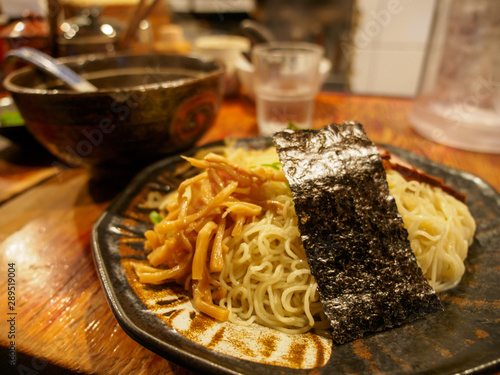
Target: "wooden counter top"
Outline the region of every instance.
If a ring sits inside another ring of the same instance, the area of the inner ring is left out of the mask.
[[[40,150],[27,150],[0,139],[0,257],[1,261],[0,290],[1,309],[0,342],[3,357],[1,367],[10,373],[43,374],[58,374],[74,372],[89,374],[183,374],[192,373],[153,353],[130,338],[117,323],[109,307],[94,266],[90,242],[90,235],[93,224],[109,204],[114,195],[124,188],[123,184],[103,185],[93,181],[84,169],[63,169],[55,159]],[[322,93],[317,97],[314,127],[345,120],[357,120],[364,125],[369,137],[376,143],[385,143],[404,148],[443,164],[475,174],[500,191],[500,155],[485,154],[458,150],[431,142],[417,135],[411,128],[407,118],[411,105],[411,100],[390,98],[353,96],[329,93]],[[216,123],[201,140],[200,144],[228,137],[249,137],[257,134],[254,105],[248,99],[239,98],[225,101]],[[15,367],[4,362],[9,352],[11,327],[5,322],[15,316],[15,348],[18,362]],[[9,263],[14,263],[15,275],[15,310],[9,310],[7,290]]]

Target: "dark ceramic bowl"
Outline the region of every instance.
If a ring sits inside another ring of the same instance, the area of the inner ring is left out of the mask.
[[[95,172],[123,170],[135,170],[164,156],[190,148],[214,122],[223,97],[224,69],[219,62],[188,55],[121,55],[96,54],[58,59],[63,63],[82,75],[100,89],[95,93],[79,93],[66,87],[59,81],[31,67],[23,68],[11,73],[4,81],[5,86],[12,96],[29,130],[39,142],[53,154],[69,164],[86,166]]]

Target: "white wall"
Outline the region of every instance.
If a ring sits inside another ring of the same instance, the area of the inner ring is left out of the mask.
[[[385,95],[394,96],[412,97],[416,95],[429,34],[432,24],[433,13],[436,0],[356,0],[356,5],[360,15],[358,22],[351,44],[353,50],[349,80],[351,92],[361,94]]]

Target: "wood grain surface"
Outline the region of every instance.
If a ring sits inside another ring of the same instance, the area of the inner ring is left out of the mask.
[[[27,150],[3,140],[3,148],[0,152],[0,316],[1,373],[57,374],[62,373],[107,374],[191,374],[188,370],[173,364],[139,345],[122,330],[114,318],[98,279],[91,252],[90,235],[93,224],[117,193],[125,187],[126,181],[94,181],[86,170],[65,168],[54,159],[38,150]],[[448,166],[475,174],[500,191],[500,155],[486,154],[458,150],[428,141],[413,132],[407,118],[412,101],[405,99],[353,96],[322,92],[317,98],[314,127],[345,120],[356,120],[364,125],[369,137],[376,143],[386,143],[406,149]],[[202,144],[228,137],[250,137],[258,134],[253,103],[244,97],[225,101],[215,124],[198,143]],[[9,315],[7,301],[8,263],[15,263],[15,315]],[[18,359],[17,366],[9,366],[7,358],[10,342],[14,340]],[[12,329],[6,320],[15,316],[15,340],[7,338]]]

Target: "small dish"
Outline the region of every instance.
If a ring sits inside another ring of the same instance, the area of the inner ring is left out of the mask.
[[[236,71],[238,60],[242,53],[247,53],[250,49],[250,41],[245,37],[234,35],[205,35],[195,39],[193,47],[196,52],[208,57],[219,60],[224,64],[226,69],[225,78],[225,95],[229,96],[237,94],[240,88],[240,85],[236,73]]]

